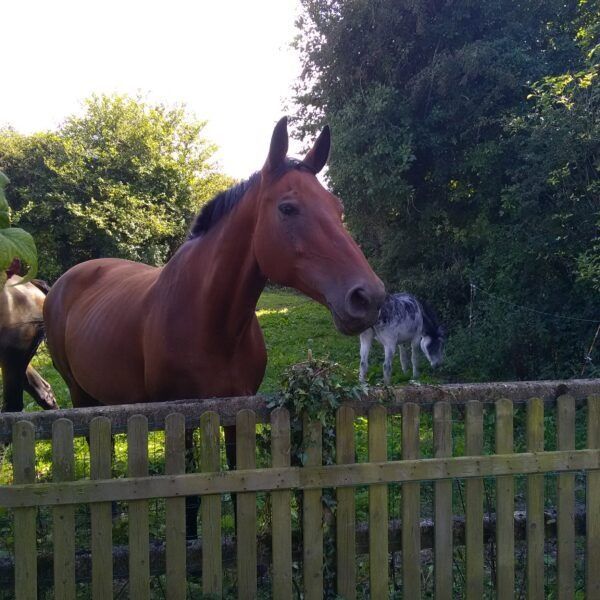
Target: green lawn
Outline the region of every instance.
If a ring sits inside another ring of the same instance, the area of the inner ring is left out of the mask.
[[[268,362],[265,378],[260,389],[262,393],[271,393],[279,390],[281,377],[285,369],[291,365],[306,359],[308,350],[312,350],[314,356],[320,358],[328,358],[356,371],[358,378],[359,352],[359,337],[349,337],[338,333],[333,324],[329,311],[324,307],[300,294],[288,290],[278,289],[269,289],[264,292],[259,301],[257,314],[267,342]],[[51,385],[61,408],[70,406],[69,394],[65,384],[52,365],[46,346],[43,343],[33,361],[34,366]],[[370,381],[376,383],[381,379],[383,354],[381,347],[375,342],[371,354]],[[400,374],[399,360],[395,360],[392,382],[399,383],[408,379]],[[36,410],[38,405],[26,394],[24,399],[25,403],[25,410]]]

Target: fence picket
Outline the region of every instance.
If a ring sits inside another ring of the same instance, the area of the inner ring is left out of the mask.
[[[420,565],[420,484],[416,482],[402,483],[402,546],[403,584],[403,598],[419,598],[421,594],[420,584],[421,580]],[[402,406],[402,460],[417,459],[419,455],[419,405],[408,402]]]
[[[452,600],[452,561],[452,550],[453,546],[452,533],[452,480],[445,480],[435,482],[434,493],[434,544],[435,568],[434,572],[435,580],[435,600]],[[434,457],[450,457],[452,453],[452,418],[451,405],[446,402],[439,402],[434,405],[433,413]]]
[[[36,521],[37,509],[34,507],[14,508],[15,598],[17,600],[35,600],[37,596],[37,554]],[[35,431],[33,425],[26,421],[18,421],[13,427],[13,460],[14,484],[35,483]]]
[[[323,517],[321,500],[322,490],[318,489],[304,490],[303,497],[304,501],[303,512],[303,547],[304,569],[304,597],[308,600],[323,600],[323,544],[324,540],[323,531]],[[304,462],[306,466],[322,465],[322,424],[317,421],[309,421],[305,416],[303,427],[303,441],[306,458]]]
[[[129,581],[130,599],[135,600],[149,599],[150,591],[149,552],[149,516],[147,500],[130,500],[129,505]],[[142,415],[132,415],[128,421],[128,433],[127,437],[128,449],[128,477],[135,477],[148,475],[148,422],[146,417]]]
[[[345,600],[354,600],[356,596],[356,539],[355,506],[355,489],[351,488],[337,488],[336,493],[337,501],[336,524],[337,574],[337,592]],[[350,464],[355,462],[354,419],[354,410],[345,404],[338,409],[336,416],[336,464]]]
[[[575,532],[574,523],[575,501],[575,473],[560,473],[557,479],[558,494],[557,503],[557,595],[560,600],[573,599],[575,592]],[[573,397],[564,395],[558,398],[556,417],[558,450],[575,450],[575,401]]]
[[[222,593],[222,561],[221,538],[221,495],[210,495],[202,498],[201,506],[202,524],[202,540],[203,544],[202,561],[202,576],[203,594],[208,595],[214,595],[220,597]],[[220,468],[220,448],[219,417],[216,412],[208,411],[200,417],[201,433],[201,472],[218,472]]]
[[[514,478],[511,474],[497,477],[496,482],[496,533],[497,597],[501,599],[514,597],[515,587],[514,519]],[[495,450],[497,454],[512,454],[514,450],[513,413],[513,404],[511,400],[501,399],[496,402],[495,409],[496,413]]]
[[[483,596],[484,587],[483,576],[483,499],[484,483],[482,479],[468,479],[466,483],[466,529],[465,533],[466,543],[466,600],[480,600]],[[465,419],[465,455],[478,456],[483,454],[483,419],[482,404],[478,401],[469,401],[466,406]]]
[[[544,600],[544,479],[544,474],[533,474],[527,476],[527,600]],[[542,452],[544,445],[544,408],[543,401],[539,398],[532,398],[528,401],[527,416],[527,447],[530,452]]]
[[[96,600],[110,600],[113,596],[113,567],[112,544],[112,514],[110,502],[90,503],[91,528],[92,578],[92,597]],[[90,424],[90,473],[91,479],[110,479],[111,475],[112,449],[111,434],[111,421],[105,417],[95,417]]]
[[[272,492],[272,524],[273,596],[274,600],[286,600],[292,597],[292,535],[291,512],[291,490],[282,490]],[[271,413],[272,454],[272,467],[289,467],[291,444],[289,412],[283,408],[278,408]]]
[[[600,469],[587,471],[586,501],[586,598],[600,598]],[[594,395],[588,398],[587,405],[588,412],[587,417],[587,448],[600,448],[600,396]]]
[[[257,582],[256,578],[257,570],[256,521],[257,517],[256,508],[256,493],[251,492],[237,494],[237,562],[238,598],[245,599],[256,598],[257,590]],[[238,469],[254,469],[256,465],[256,417],[254,412],[250,410],[242,410],[236,414],[236,452]]]
[[[55,597],[67,600],[75,599],[75,514],[73,505],[66,505],[53,507],[53,541],[54,591]],[[66,419],[59,419],[53,423],[52,454],[52,462],[53,480],[57,482],[74,480],[73,423]]]
[[[370,596],[374,599],[387,599],[389,595],[388,576],[388,492],[386,484],[369,485],[369,554],[370,576]],[[383,462],[387,460],[387,409],[382,406],[377,406],[370,409],[368,417],[368,454],[369,462]]]
[[[165,503],[166,533],[166,596],[168,600],[185,600],[187,595],[186,584],[186,534],[185,511],[185,498],[167,498]],[[180,413],[172,413],[165,418],[165,474],[170,475],[185,474],[186,458],[185,435],[185,416]]]

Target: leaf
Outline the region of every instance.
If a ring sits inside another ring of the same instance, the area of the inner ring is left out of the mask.
[[[38,262],[36,246],[32,236],[27,232],[19,228],[4,228],[0,230],[0,270],[5,271],[9,266],[13,259],[16,257],[29,264],[29,270],[22,280],[22,283],[29,281],[37,275]]]

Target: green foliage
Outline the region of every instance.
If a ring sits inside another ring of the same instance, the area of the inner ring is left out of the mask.
[[[345,203],[347,224],[389,289],[411,291],[434,305],[450,329],[446,375],[453,379],[569,377],[580,369],[584,350],[595,330],[592,323],[559,320],[550,315],[572,315],[590,321],[599,318],[600,130],[599,56],[600,6],[599,0],[520,3],[497,1],[439,3],[387,0],[365,3],[342,0],[304,0],[297,45],[303,57],[304,69],[296,90],[298,118],[313,130],[326,121],[332,123],[334,140],[329,172],[330,183]],[[471,281],[509,302],[548,314],[534,317],[489,298],[477,298],[475,320],[467,332]]]
[[[25,136],[8,129],[0,131],[0,163],[13,182],[10,200],[16,211],[16,219],[35,235],[43,258],[42,273],[49,279],[54,279],[71,266],[83,260],[105,256],[121,257],[153,264],[162,264],[185,237],[188,224],[201,204],[232,182],[216,172],[210,161],[215,148],[201,137],[205,123],[191,119],[183,109],[148,104],[140,99],[116,95],[112,96],[94,96],[86,101],[84,115],[69,117],[56,131]]]
[[[29,265],[29,270],[22,281],[27,281],[35,277],[38,267],[36,246],[32,236],[23,229],[10,227],[10,209],[5,194],[5,188],[9,182],[8,177],[0,170],[0,287],[6,282],[6,271],[10,265],[14,258],[18,258]]]

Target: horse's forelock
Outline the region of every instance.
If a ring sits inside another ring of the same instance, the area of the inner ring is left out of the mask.
[[[216,195],[214,198],[204,205],[196,217],[190,229],[189,239],[193,239],[201,237],[205,234],[217,223],[237,206],[249,190],[255,186],[261,179],[261,172],[259,171],[253,174],[247,179]],[[314,174],[314,171],[307,165],[300,160],[288,158],[269,176],[277,180],[292,170],[304,171]]]

